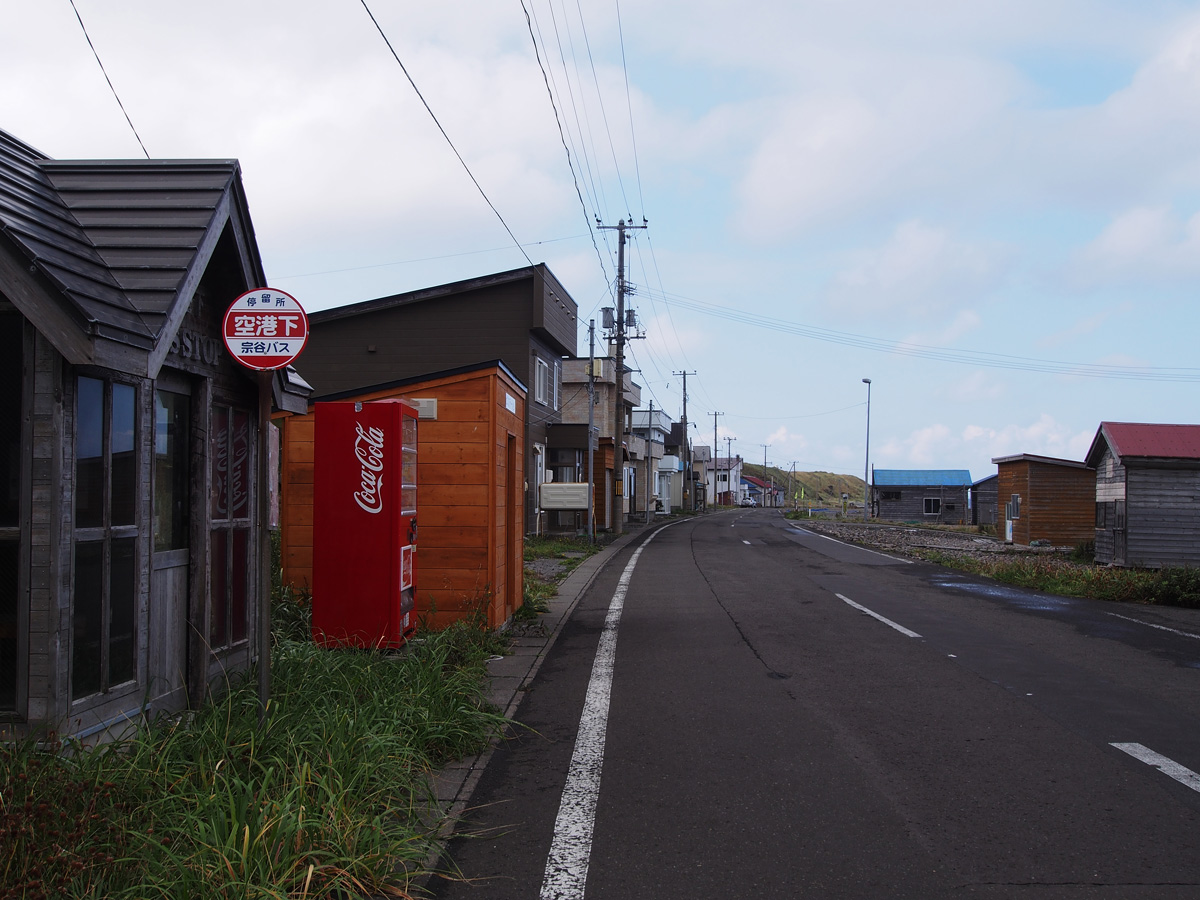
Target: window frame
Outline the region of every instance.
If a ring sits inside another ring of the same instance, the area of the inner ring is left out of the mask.
[[[102,374],[78,371],[73,381],[73,424],[72,431],[73,485],[71,515],[71,622],[68,689],[72,704],[136,690],[140,682],[140,666],[143,637],[140,626],[139,605],[143,554],[140,493],[135,488],[144,478],[141,411],[144,391],[139,383],[107,373]],[[99,524],[79,525],[80,414],[81,382],[86,379],[101,385],[101,491]],[[98,545],[100,552],[98,681],[95,689],[80,682],[84,648],[79,642],[80,547],[90,549]],[[131,522],[113,523],[113,474],[114,392],[119,386],[133,391],[131,434],[134,495]],[[113,634],[114,612],[124,612],[130,617],[129,652],[132,671],[127,679],[113,672],[115,643],[126,636]],[[114,546],[122,552],[131,547],[127,607],[117,611],[114,606],[114,579],[123,573],[114,571]]]
[[[924,497],[924,515],[940,515],[941,511],[941,498],[933,497]]]
[[[215,400],[209,410],[209,457],[210,478],[208,531],[210,546],[209,620],[207,624],[207,639],[212,652],[232,652],[248,645],[253,636],[252,614],[254,606],[257,567],[254,528],[257,497],[255,483],[257,442],[255,438],[255,412],[230,401]],[[228,417],[224,433],[228,440],[226,461],[236,461],[234,417],[241,414],[246,424],[246,451],[244,476],[247,489],[243,516],[234,515],[233,493],[236,479],[227,476],[226,516],[220,518],[215,508],[219,461],[217,441],[219,414]],[[241,622],[236,619],[239,567],[241,580]],[[244,535],[241,562],[245,565],[239,566],[238,535]],[[221,573],[216,572],[217,546],[221,547]]]

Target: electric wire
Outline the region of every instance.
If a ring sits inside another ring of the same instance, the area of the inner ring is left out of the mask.
[[[542,74],[551,105],[563,148],[566,155],[569,169],[583,213],[602,272],[607,281],[608,277],[603,256],[600,251],[580,186],[571,153],[567,142],[558,108],[534,33],[532,21],[524,0],[520,0],[539,68]]]
[[[505,220],[484,190],[428,103],[405,66],[394,47],[371,10],[366,0],[359,0],[411,86],[456,157],[483,198],[531,267],[534,263]]]
[[[634,161],[639,203],[641,207],[644,223],[645,221],[645,207],[640,172],[640,165],[638,157],[628,70],[625,51],[625,46],[619,0],[614,0],[614,5],[616,12],[622,67],[624,74],[627,106],[629,117],[631,143]]]
[[[74,0],[69,0],[90,48],[118,105],[146,158],[150,160],[150,156],[112,82],[97,51]]]
[[[858,334],[827,329],[756,314],[678,295],[664,294],[660,298],[665,303],[726,320],[828,343],[859,348],[887,354],[984,367],[1073,376],[1141,381],[1187,383],[1200,382],[1200,368],[1132,366],[1078,363],[1033,358],[983,351],[969,351],[897,341],[889,341]]]

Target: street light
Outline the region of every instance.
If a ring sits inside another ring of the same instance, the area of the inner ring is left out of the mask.
[[[870,406],[871,378],[863,378],[862,382],[866,384],[868,389],[867,400],[866,429],[866,445],[864,469],[864,523],[868,523],[869,509],[869,487],[868,483],[869,475],[869,444],[870,422]]]

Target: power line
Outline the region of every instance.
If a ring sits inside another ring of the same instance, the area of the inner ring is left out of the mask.
[[[982,351],[970,351],[878,339],[867,336],[821,328],[755,314],[681,296],[664,294],[660,298],[666,303],[724,319],[823,342],[856,347],[882,353],[967,365],[1072,376],[1147,381],[1186,383],[1200,382],[1200,368],[1174,367],[1143,367],[1077,363],[1041,359]]]
[[[120,98],[106,70],[92,41],[74,0],[69,0],[74,11],[88,43],[109,87],[146,158],[151,158]]]
[[[405,76],[430,116],[482,197],[491,209],[531,267],[535,265],[503,217],[487,195],[429,105],[371,10],[366,0],[359,0]]]

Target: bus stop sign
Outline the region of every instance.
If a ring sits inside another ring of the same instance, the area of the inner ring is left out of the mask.
[[[286,367],[300,354],[308,338],[309,326],[306,314],[296,299],[284,292],[268,288],[259,288],[245,293],[236,299],[225,314],[223,325],[223,337],[228,351],[242,365],[255,370],[272,370]]]

